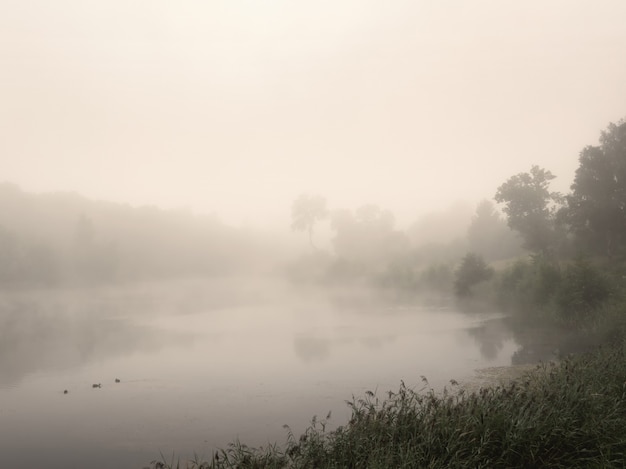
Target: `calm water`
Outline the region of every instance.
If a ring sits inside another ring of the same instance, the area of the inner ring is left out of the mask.
[[[496,313],[466,315],[442,304],[400,304],[382,300],[364,291],[295,288],[266,278],[175,282],[112,288],[10,292],[0,297],[0,465],[9,468],[141,468],[160,455],[209,456],[215,447],[222,447],[237,438],[251,446],[286,440],[285,423],[297,433],[305,428],[313,415],[324,416],[330,411],[336,426],[346,421],[349,413],[344,401],[367,390],[396,390],[402,380],[411,387],[422,388],[422,374],[434,388],[441,388],[451,379],[469,378],[477,368],[508,365],[519,346]]]

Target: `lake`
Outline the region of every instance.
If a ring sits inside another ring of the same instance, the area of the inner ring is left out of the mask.
[[[465,315],[445,301],[398,302],[356,287],[347,289],[293,286],[272,278],[235,278],[160,282],[111,287],[13,291],[0,294],[0,453],[3,468],[143,468],[162,453],[169,459],[174,451],[182,460],[195,454],[208,459],[213,450],[239,438],[241,442],[254,446],[286,441],[285,423],[298,435],[315,415],[323,418],[332,410],[331,425],[344,424],[350,413],[344,401],[372,389],[382,397],[389,390],[397,390],[402,379],[409,387],[423,388],[423,375],[434,389],[442,389],[452,379],[468,379],[479,368],[510,365],[521,347],[497,310]]]

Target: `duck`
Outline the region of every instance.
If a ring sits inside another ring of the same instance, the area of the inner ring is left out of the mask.
[[[93,383],[92,388],[101,388],[102,384],[101,386],[101,383],[97,383],[99,384],[94,384]]]

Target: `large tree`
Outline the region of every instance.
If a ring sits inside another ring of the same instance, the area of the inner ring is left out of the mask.
[[[580,165],[576,172],[575,180],[571,187],[572,192],[567,198],[567,208],[565,212],[572,229],[579,240],[586,244],[586,248],[594,249],[601,252],[610,258],[626,244],[626,121],[622,120],[617,124],[610,124],[606,131],[602,132],[599,146],[588,146],[583,149],[579,158]]]
[[[496,190],[495,201],[505,204],[504,211],[507,216],[507,221],[510,228],[519,232],[524,240],[524,247],[532,251],[545,254],[553,247],[557,239],[556,211],[564,198],[557,192],[551,192],[549,189],[550,181],[556,177],[549,171],[534,165],[528,173],[520,173],[511,177]]]
[[[317,221],[328,217],[328,211],[326,205],[326,199],[318,195],[310,196],[306,194],[301,194],[294,202],[292,206],[292,230],[303,231],[308,232],[310,244],[313,249],[316,249],[312,237],[314,225]]]

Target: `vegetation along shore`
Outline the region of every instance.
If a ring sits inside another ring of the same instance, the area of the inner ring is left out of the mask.
[[[442,289],[452,288],[461,306],[471,309],[494,306],[509,314],[513,321],[532,323],[539,328],[557,328],[568,333],[584,352],[573,354],[561,349],[558,361],[539,364],[535,369],[508,383],[471,388],[461,387],[454,379],[442,393],[433,391],[424,377],[422,389],[412,389],[404,384],[383,396],[370,392],[346,402],[352,411],[349,421],[333,430],[327,430],[328,419],[313,419],[306,432],[296,436],[287,428],[286,444],[255,448],[236,442],[214,453],[209,461],[154,460],[152,468],[391,468],[408,467],[446,468],[551,467],[624,467],[626,459],[626,209],[626,120],[609,126],[601,135],[599,146],[587,146],[580,154],[580,164],[569,194],[552,193],[549,186],[554,176],[550,171],[534,165],[529,172],[514,175],[499,187],[494,199],[503,205],[509,227],[520,235],[527,253],[493,267],[480,252],[468,252],[458,263],[448,284],[442,280]],[[488,204],[483,204],[476,217],[498,217]],[[395,288],[407,288],[411,281],[395,274]],[[314,217],[301,225],[312,227]]]

